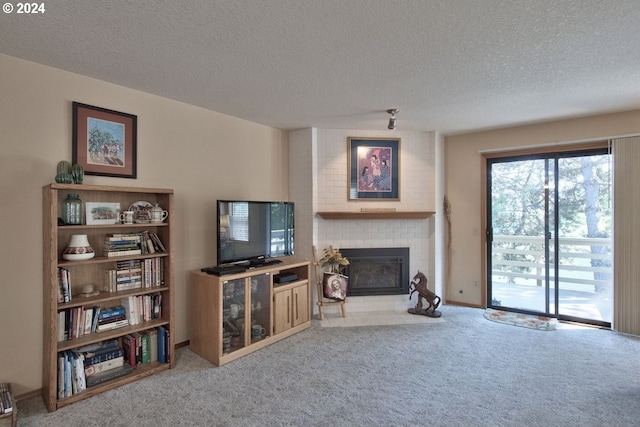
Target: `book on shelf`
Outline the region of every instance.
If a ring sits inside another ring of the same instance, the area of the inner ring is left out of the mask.
[[[158,361],[158,338],[157,340],[158,333],[156,329],[151,329],[145,332],[149,336],[150,358],[150,362],[154,362]]]
[[[85,362],[85,367],[88,366],[101,363],[124,356],[124,351],[118,344],[114,347],[110,348],[100,351],[93,353],[79,353],[83,354]]]
[[[129,296],[120,300],[121,305],[125,308],[125,314],[129,320],[130,325],[134,325],[140,323],[140,316],[138,312],[138,305],[136,296]]]
[[[150,362],[150,344],[149,335],[145,333],[141,333],[140,336],[141,342],[140,347],[141,345],[141,360],[142,364],[146,364]]]
[[[80,354],[73,354],[71,351],[73,358],[72,357],[73,380],[73,386],[74,394],[79,393],[86,389],[86,378],[84,370],[84,356]]]
[[[99,314],[98,323],[103,323],[108,320],[115,317],[122,316],[126,315],[126,311],[124,307],[120,305],[116,306],[101,309]]]
[[[65,366],[65,360],[64,353],[58,353],[57,374],[57,398],[62,400],[65,396],[65,391],[64,387],[65,379],[65,374],[64,370]]]
[[[142,253],[143,252],[139,249],[127,249],[129,250],[108,251],[110,250],[103,251],[103,256],[110,257],[129,256],[138,255]]]
[[[83,354],[91,356],[97,353],[112,349],[118,347],[118,339],[110,339],[95,343],[89,344],[74,348],[73,350],[77,352],[83,353]]]
[[[134,368],[137,366],[136,347],[136,338],[129,334],[122,337],[123,347],[125,360]]]
[[[92,376],[87,379],[87,387],[93,387],[100,384],[116,379],[131,373],[133,369],[131,365],[127,364],[123,364],[123,365]]]
[[[86,309],[85,307],[83,318],[84,316],[84,328],[83,332],[84,334],[88,334],[92,332],[93,314],[94,307],[87,307]]]
[[[119,242],[128,241],[139,242],[140,240],[140,234],[138,233],[117,233],[113,234],[110,234],[105,236],[105,242]]]
[[[129,322],[126,318],[119,320],[103,324],[99,324],[97,328],[97,332],[102,332],[111,330],[130,325],[129,324]]]
[[[122,366],[124,363],[124,356],[119,356],[119,357],[102,362],[90,365],[84,367],[85,373],[85,377],[88,378],[112,369]]]
[[[167,363],[167,348],[168,342],[167,337],[166,328],[162,326],[156,327],[157,333],[157,340],[158,362],[163,363]]]

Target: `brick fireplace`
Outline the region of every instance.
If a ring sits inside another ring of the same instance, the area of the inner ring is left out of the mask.
[[[349,278],[348,296],[357,296],[398,295],[408,293],[409,283],[409,247],[401,248],[340,248],[341,253],[350,260],[350,265],[346,268],[345,273]]]

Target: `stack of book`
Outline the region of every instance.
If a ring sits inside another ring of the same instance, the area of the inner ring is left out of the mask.
[[[127,370],[123,369],[124,363],[124,352],[116,339],[103,342],[82,347],[74,350],[76,353],[80,353],[83,357],[84,361],[84,373],[87,387],[91,387],[125,374]]]
[[[142,288],[142,262],[139,258],[134,260],[125,260],[117,261],[116,266],[116,290],[118,291]]]
[[[107,257],[127,256],[138,255],[142,253],[141,244],[141,235],[138,233],[131,233],[127,234],[114,234],[106,235],[103,248],[103,255]]]
[[[10,385],[7,383],[0,383],[0,415],[4,414],[8,414],[13,412],[13,399],[11,395]]]
[[[126,311],[124,307],[120,305],[120,306],[105,308],[100,309],[98,316],[96,332],[101,332],[110,330],[130,325],[126,315]]]

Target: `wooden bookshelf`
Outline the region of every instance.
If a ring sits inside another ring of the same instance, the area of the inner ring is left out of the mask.
[[[171,368],[175,366],[174,307],[173,214],[174,195],[172,189],[64,184],[52,183],[43,187],[43,303],[44,307],[43,386],[43,396],[47,410],[51,411],[86,398]],[[145,332],[161,326],[167,330],[167,349],[169,359],[167,363],[155,362],[140,364],[126,375],[86,389],[65,398],[58,397],[58,353],[82,346],[112,339],[118,340],[128,334]],[[79,307],[107,307],[119,305],[121,298],[143,295],[162,294],[161,317],[104,332],[87,333],[72,339],[59,341],[58,312]],[[68,193],[77,193],[86,209],[86,202],[120,203],[121,209],[126,211],[134,202],[143,201],[159,205],[170,213],[163,223],[108,224],[104,225],[58,225],[58,218],[62,216],[62,204]],[[114,292],[103,291],[104,270],[113,269],[118,261],[129,260],[142,260],[149,258],[162,259],[163,285]],[[156,234],[166,248],[166,252],[146,253],[134,256],[110,257],[102,256],[105,236],[111,234],[123,234],[138,233],[146,230]],[[93,259],[78,261],[63,260],[62,255],[73,234],[86,234],[96,255]],[[72,299],[68,302],[58,302],[58,271],[60,267],[70,271]],[[101,292],[97,295],[86,297],[81,296],[83,285],[92,284]]]

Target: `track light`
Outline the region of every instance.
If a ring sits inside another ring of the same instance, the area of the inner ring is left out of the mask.
[[[398,113],[399,109],[388,109],[387,111],[391,116],[389,120],[388,127],[388,129],[393,130],[395,130],[397,126],[396,123],[396,119],[395,114]]]

